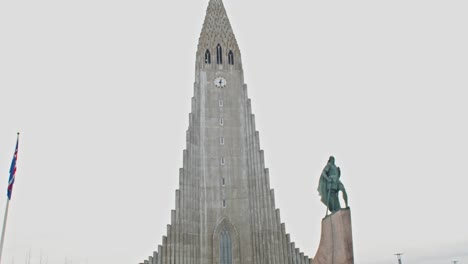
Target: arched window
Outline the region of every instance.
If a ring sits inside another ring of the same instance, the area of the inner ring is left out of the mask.
[[[216,49],[217,53],[217,64],[222,64],[222,49],[220,45],[221,44],[218,44]]]
[[[211,64],[211,55],[209,50],[207,49],[205,53],[205,64]]]
[[[220,264],[232,264],[232,246],[231,239],[229,233],[225,228],[220,234]]]
[[[228,64],[233,65],[234,65],[234,55],[231,49],[228,54]]]

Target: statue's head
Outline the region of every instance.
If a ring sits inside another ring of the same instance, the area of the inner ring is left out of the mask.
[[[332,156],[330,156],[328,162],[334,164],[335,162],[335,158]]]

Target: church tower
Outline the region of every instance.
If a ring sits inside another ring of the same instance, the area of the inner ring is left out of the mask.
[[[264,156],[259,144],[259,134],[256,130],[254,116],[251,110],[251,102],[247,95],[247,87],[244,80],[240,50],[225,10],[222,0],[210,0],[199,41],[196,57],[196,71],[189,125],[186,136],[186,148],[183,153],[183,166],[180,170],[179,180],[180,184],[176,194],[176,208],[172,211],[170,224],[160,246],[144,263],[153,264],[309,264],[313,261],[298,250],[286,232],[285,226],[280,220],[280,212],[275,206],[274,193],[269,184],[269,171],[264,166]]]

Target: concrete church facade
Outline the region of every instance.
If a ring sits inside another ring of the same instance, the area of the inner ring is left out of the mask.
[[[171,216],[171,223],[167,228],[167,235],[162,238],[162,243],[144,263],[151,264],[294,264],[312,264],[312,259],[306,256],[295,246],[280,219],[280,211],[275,206],[274,190],[270,189],[269,172],[264,165],[264,156],[259,144],[259,134],[255,128],[255,119],[251,109],[251,102],[247,94],[247,87],[244,81],[241,54],[223,4],[221,0],[210,0],[199,41],[196,57],[196,76],[185,149],[183,153],[183,167],[180,171],[179,179],[180,185],[176,193],[176,207]]]

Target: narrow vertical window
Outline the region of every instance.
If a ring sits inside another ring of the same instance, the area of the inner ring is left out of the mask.
[[[221,117],[219,122],[220,126],[223,126],[224,124],[224,119],[222,118]]]
[[[231,239],[229,233],[225,228],[220,234],[220,264],[232,264],[232,246]],[[225,200],[223,200],[223,207],[225,207]]]
[[[234,65],[234,55],[231,49],[228,54],[228,64],[233,65]]]
[[[226,178],[222,177],[222,186],[225,186],[225,179]]]
[[[218,44],[216,49],[217,53],[217,64],[222,64],[222,49],[220,45],[221,44]]]
[[[223,107],[224,105],[224,101],[220,99],[219,102],[219,107]]]
[[[222,156],[220,161],[221,165],[224,165],[225,163],[225,158],[223,157]]]
[[[205,64],[211,64],[211,55],[209,50],[207,49],[205,53]]]
[[[218,140],[220,141],[220,145],[224,145],[224,138],[222,137]]]
[[[226,206],[226,200],[223,199],[223,200],[222,204],[224,209]]]

